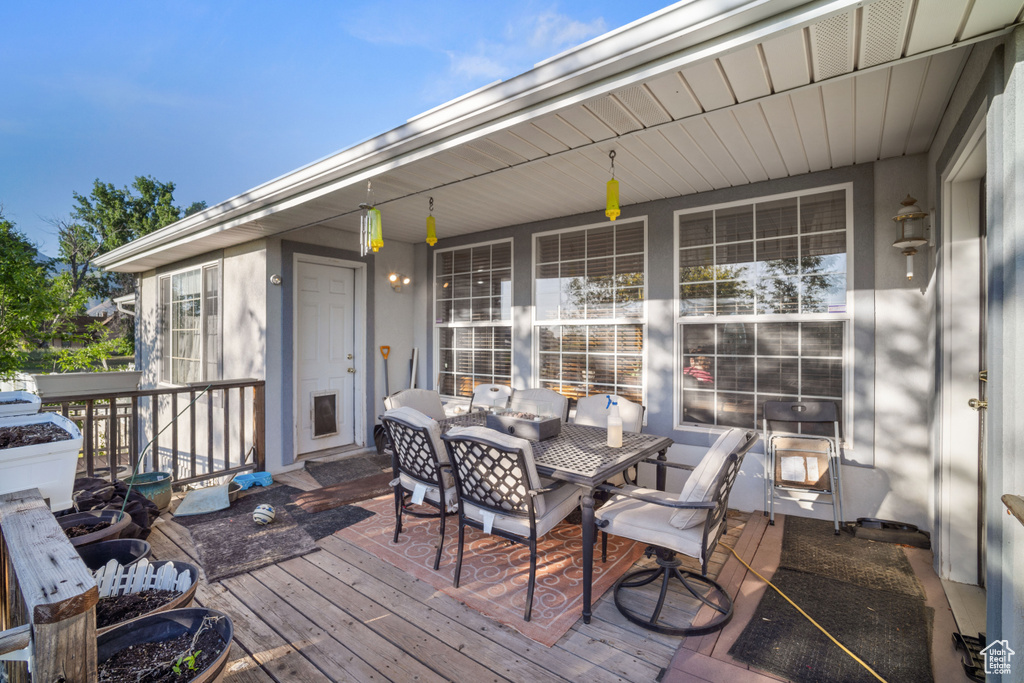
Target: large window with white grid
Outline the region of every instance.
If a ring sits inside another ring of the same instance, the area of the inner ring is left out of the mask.
[[[511,311],[512,307],[512,241],[497,242],[437,251],[435,255],[434,315],[436,335],[438,389],[441,395],[471,397],[477,385],[490,383],[511,385],[512,365]]]
[[[762,404],[768,400],[826,400],[836,402],[842,415],[847,396],[849,320],[848,297],[852,205],[851,190],[846,185],[676,213],[677,343],[680,351],[677,378],[679,423],[716,424],[754,429],[760,426]]]
[[[540,385],[562,393],[572,401],[592,394],[613,393],[642,404],[644,396],[644,352],[646,313],[646,222],[630,221],[535,235],[535,271],[534,286],[537,374]]]
[[[220,299],[221,280],[219,263],[212,263],[203,266],[159,276],[160,300],[160,332],[161,380],[168,383],[179,384],[220,379],[222,358]]]

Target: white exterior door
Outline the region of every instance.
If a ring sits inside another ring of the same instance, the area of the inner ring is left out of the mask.
[[[296,302],[294,327],[296,418],[298,455],[351,444],[354,440],[355,337],[354,332],[354,271],[349,268],[299,260],[296,264]]]
[[[971,585],[984,585],[984,470],[985,458],[984,427],[985,409],[981,407],[985,398],[985,336],[986,280],[984,194],[985,146],[983,133],[970,144],[944,185],[945,224],[943,338],[943,399],[938,542],[940,578]]]

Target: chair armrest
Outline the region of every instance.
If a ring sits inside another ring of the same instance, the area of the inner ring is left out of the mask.
[[[569,482],[561,481],[552,486],[547,487],[539,489],[531,489],[526,492],[533,497],[547,493],[558,490],[567,484]]]
[[[665,507],[676,509],[714,509],[717,504],[713,501],[703,502],[705,501],[692,502],[675,500],[671,501],[666,500],[650,495],[623,490],[617,487],[609,485],[601,485],[596,489],[606,492],[622,496]]]
[[[639,462],[641,462],[677,469],[688,470],[692,471],[696,467],[693,465],[684,464],[678,463],[674,463],[663,460],[660,460],[656,458],[647,458]]]

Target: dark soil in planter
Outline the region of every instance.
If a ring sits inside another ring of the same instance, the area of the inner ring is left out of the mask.
[[[20,425],[9,427],[0,427],[0,449],[14,448],[24,446],[56,442],[71,439],[72,435],[62,428],[50,422],[45,423]]]
[[[97,531],[110,527],[112,523],[104,521],[94,524],[81,524],[65,529],[65,534],[69,539],[84,536]]]
[[[205,629],[193,643],[193,635],[187,632],[174,639],[151,643],[144,643],[131,646],[114,654],[99,666],[98,679],[99,683],[184,683],[193,679],[221,653],[226,645],[219,633],[212,629]],[[179,665],[180,674],[173,671],[173,667],[180,657],[188,653],[190,649],[196,653],[194,669],[190,669],[184,664]]]
[[[150,589],[139,592],[100,598],[96,607],[96,614],[97,628],[104,628],[142,615],[152,611],[164,605],[183,593],[179,591]]]

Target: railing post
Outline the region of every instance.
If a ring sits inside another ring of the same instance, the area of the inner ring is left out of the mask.
[[[5,594],[0,604],[5,612],[14,601],[10,591],[19,592],[32,632],[33,662],[32,681],[67,681],[95,683],[97,679],[97,656],[95,610],[98,599],[98,590],[94,579],[44,501],[38,489],[29,490],[0,495],[0,547],[12,575],[3,587]],[[14,627],[10,614],[4,613],[5,626]]]
[[[254,460],[257,471],[265,471],[265,384],[260,384],[253,387],[254,411],[254,438],[255,456]]]

